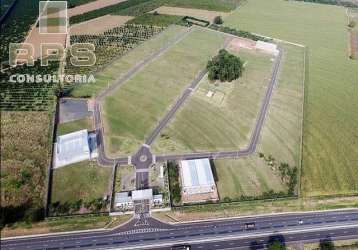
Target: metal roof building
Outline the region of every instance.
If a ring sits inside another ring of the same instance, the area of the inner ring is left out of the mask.
[[[196,159],[194,160],[189,160],[181,161],[180,165],[181,167],[181,175],[183,192],[189,194],[196,194],[212,192],[215,188],[215,183],[212,172],[210,164],[209,159]]]
[[[132,191],[132,199],[133,201],[148,200],[152,201],[153,199],[153,193],[152,189],[146,189],[142,190],[136,190]]]
[[[86,129],[63,135],[58,137],[57,142],[55,146],[55,167],[59,167],[67,165],[85,160],[89,160],[91,156],[90,151],[88,137],[88,133]]]

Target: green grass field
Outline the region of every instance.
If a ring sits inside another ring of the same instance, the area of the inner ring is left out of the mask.
[[[266,1],[262,0],[251,0],[224,20],[225,24],[229,26],[307,45],[309,50],[308,82],[306,82],[305,99],[302,190],[305,196],[332,194],[358,193],[358,176],[356,172],[358,164],[358,149],[357,145],[358,137],[358,104],[356,96],[358,89],[358,62],[348,59],[347,22],[346,11],[343,7],[279,0]]]
[[[91,118],[84,118],[82,119],[81,119],[74,121],[63,123],[57,125],[57,133],[58,135],[62,135],[77,131],[79,130],[86,129],[90,131],[92,130],[92,122]]]
[[[144,68],[129,80],[115,92],[106,98],[103,104],[103,114],[105,129],[105,144],[108,155],[113,155],[133,153],[144,140],[145,136],[154,128],[157,123],[164,115],[167,110],[201,70],[205,68],[207,62],[223,45],[225,35],[200,29],[196,29],[191,33],[186,36],[186,37]]]
[[[179,152],[213,151],[226,150],[232,150],[242,148],[248,144],[263,97],[271,74],[272,64],[270,56],[264,54],[242,49],[238,54],[241,59],[245,61],[245,69],[242,77],[237,80],[232,82],[216,83],[210,83],[207,77],[203,79],[194,94],[181,109],[173,120],[163,132],[153,146],[153,150],[158,153]],[[215,94],[211,97],[206,96],[210,90]]]
[[[183,16],[179,16],[171,15],[160,14],[156,15],[151,13],[146,13],[146,14],[139,16],[127,22],[127,23],[132,24],[152,25],[155,26],[161,26],[165,27],[170,25],[173,24],[178,23],[181,19],[182,21]]]
[[[300,166],[300,154],[302,119],[303,89],[304,67],[304,49],[296,46],[281,44],[284,49],[284,56],[277,86],[274,91],[268,114],[263,128],[260,142],[257,151],[265,154],[266,156],[271,155],[275,158],[277,162],[285,162],[292,166]],[[215,164],[218,176],[217,186],[221,199],[228,197],[232,199],[238,199],[241,195],[250,196],[257,196],[272,189],[276,192],[287,191],[287,186],[281,180],[277,170],[268,165],[257,153],[251,156],[239,159],[221,159],[215,160]]]
[[[72,96],[77,97],[91,97],[96,95],[102,90],[106,88],[113,83],[115,79],[119,78],[129,71],[128,70],[136,65],[162,47],[174,38],[178,33],[182,32],[187,28],[179,26],[169,26],[166,30],[162,32],[158,35],[149,40],[130,51],[99,72],[95,75],[96,83],[78,85],[71,93]]]
[[[52,195],[51,199],[52,203],[58,201],[62,203],[69,202],[75,202],[81,199],[84,201],[90,201],[94,199],[101,198],[106,195],[109,186],[111,173],[112,169],[98,166],[96,162],[84,161],[56,169],[53,171]]]

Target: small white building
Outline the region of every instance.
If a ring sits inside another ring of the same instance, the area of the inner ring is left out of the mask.
[[[152,189],[145,189],[143,190],[136,190],[132,191],[132,200],[135,201],[148,200],[153,201],[153,193]]]
[[[115,197],[114,201],[115,207],[125,209],[129,209],[133,208],[133,204],[132,197],[128,195],[130,194],[127,192],[122,192],[118,193],[115,193]]]
[[[89,135],[87,129],[82,130],[60,136],[58,136],[57,141],[54,148],[54,168],[59,167],[86,160],[89,160],[93,158],[97,157],[96,135],[94,134]]]
[[[257,41],[255,47],[257,49],[270,54],[277,56],[279,53],[279,51],[276,44],[261,41]]]

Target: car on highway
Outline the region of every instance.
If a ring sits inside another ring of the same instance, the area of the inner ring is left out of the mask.
[[[254,222],[250,222],[252,223],[245,223],[244,228],[246,230],[251,230],[255,229],[256,226]]]
[[[189,245],[184,244],[186,245],[176,245],[171,247],[171,250],[190,250],[191,248],[191,246]]]

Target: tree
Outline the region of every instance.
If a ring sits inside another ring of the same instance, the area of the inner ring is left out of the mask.
[[[215,17],[213,22],[215,22],[213,23],[219,25],[223,24],[223,21],[221,16],[217,16]]]
[[[233,80],[237,79],[242,75],[243,67],[243,63],[240,58],[236,56],[231,54],[224,49],[223,49],[221,50],[220,50],[218,55],[208,62],[207,67],[207,68],[209,72],[208,76],[210,80],[214,80],[227,81],[231,82]]]

